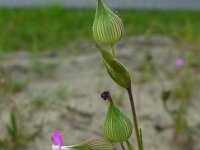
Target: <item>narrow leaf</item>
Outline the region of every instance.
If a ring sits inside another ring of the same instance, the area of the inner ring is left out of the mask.
[[[142,131],[141,127],[139,131],[140,139],[140,143],[142,150],[143,150],[143,140]]]

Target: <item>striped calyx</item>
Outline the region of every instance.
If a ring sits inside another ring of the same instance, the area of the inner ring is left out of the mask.
[[[114,150],[112,143],[111,143],[104,139],[98,139],[94,140],[87,142],[87,144],[89,148],[89,150]]]
[[[124,31],[123,23],[122,23],[121,19],[108,8],[102,1],[103,0],[98,0],[98,2],[95,17],[93,25],[93,34],[95,39],[99,44],[104,45],[113,45],[122,38]]]
[[[98,139],[97,139],[86,142],[79,144],[71,146],[63,146],[62,145],[61,150],[114,150],[112,143],[102,138]],[[59,150],[59,147],[55,145],[53,145],[52,148],[52,150]]]
[[[108,140],[113,143],[120,143],[124,141],[128,140],[132,133],[132,125],[130,120],[121,112],[120,111],[117,107],[116,108],[112,102],[111,102],[109,106],[106,118],[104,124],[104,134],[107,139]]]

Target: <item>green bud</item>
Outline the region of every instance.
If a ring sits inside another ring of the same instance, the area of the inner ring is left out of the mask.
[[[122,38],[124,31],[123,23],[122,23],[121,19],[108,8],[102,1],[103,0],[98,0],[97,8],[93,25],[93,34],[95,39],[99,44],[104,45],[112,45],[114,44]]]
[[[106,140],[102,138],[101,139],[97,139],[93,140],[80,144],[79,144],[72,146],[63,146],[62,149],[65,150],[65,149],[68,150],[114,150],[112,143],[111,143]]]
[[[129,73],[123,65],[116,60],[110,60],[108,64],[105,64],[107,69],[108,73],[113,80],[120,86],[126,89],[129,89],[131,86],[131,81]]]
[[[132,133],[132,126],[131,122],[118,108],[114,106],[112,102],[111,102],[109,106],[106,118],[104,124],[104,134],[107,139],[111,142],[114,143],[120,143],[124,141],[128,140]]]
[[[131,86],[131,81],[129,73],[125,67],[118,61],[113,57],[112,56],[110,53],[103,49],[101,49],[97,44],[96,46],[100,52],[101,55],[104,60],[105,65],[108,72],[111,78],[120,86],[126,89],[129,89]]]
[[[95,140],[94,140],[87,142],[87,144],[90,149],[91,150],[113,150],[114,149],[112,143],[111,143],[104,139],[97,139]]]

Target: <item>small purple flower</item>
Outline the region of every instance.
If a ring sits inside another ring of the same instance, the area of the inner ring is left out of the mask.
[[[185,62],[183,58],[181,57],[177,59],[176,60],[176,67],[180,68],[181,67],[183,66]]]
[[[63,141],[61,133],[55,130],[54,129],[54,133],[51,137],[51,141],[54,142],[52,143],[59,146],[60,148],[60,150],[61,150],[62,144],[63,146]]]

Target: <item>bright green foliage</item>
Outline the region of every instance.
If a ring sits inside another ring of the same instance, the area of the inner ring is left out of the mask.
[[[104,124],[104,134],[107,139],[113,143],[122,143],[124,141],[128,140],[132,133],[132,125],[130,120],[116,107],[111,103],[109,106],[106,118]]]
[[[40,50],[49,50],[62,49],[69,45],[70,43],[78,40],[87,38],[92,39],[91,25],[93,22],[94,10],[77,10],[67,9],[63,7],[55,6],[40,8],[16,9],[0,8],[0,47],[3,51],[12,50],[12,51],[24,49],[25,50],[31,50],[35,49]],[[200,37],[200,24],[199,20],[200,16],[200,12],[180,11],[176,12],[172,11],[138,11],[131,10],[127,11],[120,11],[120,17],[123,18],[124,27],[126,31],[126,36],[140,35],[144,35],[149,28],[151,28],[151,35],[160,35],[169,36],[174,38],[179,41],[186,43],[191,42],[199,43]],[[190,26],[187,25],[190,23]]]

